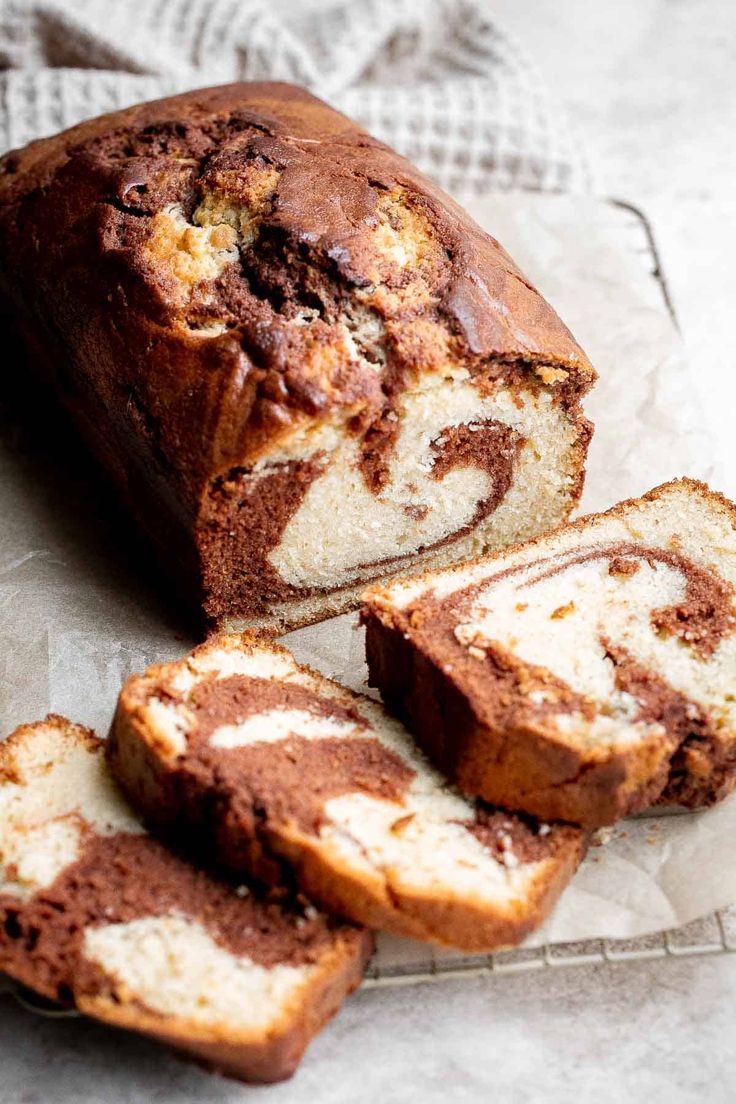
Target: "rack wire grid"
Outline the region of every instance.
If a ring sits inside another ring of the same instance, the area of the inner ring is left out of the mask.
[[[736,953],[736,906],[710,914],[682,927],[631,939],[599,938],[571,943],[545,943],[492,954],[467,956],[435,949],[428,945],[422,949],[422,958],[409,957],[409,961],[402,963],[383,963],[380,949],[366,970],[363,987],[374,988],[495,975],[506,975],[576,966],[604,966],[608,964]],[[677,326],[677,321],[651,227],[644,213],[628,202],[610,200],[611,212],[622,246],[639,257],[658,286],[665,306]],[[59,1018],[79,1015],[73,1010],[62,1009],[40,999],[9,979],[0,977],[0,996],[10,995],[26,1009],[42,1016]]]
[[[736,952],[736,909],[725,909],[679,928],[630,939],[596,939],[572,943],[544,943],[537,947],[524,947],[511,951],[464,957],[445,957],[429,948],[426,962],[384,967],[375,961],[369,965],[363,985],[372,988],[496,975],[516,974],[568,966],[602,966],[606,964],[731,953]]]

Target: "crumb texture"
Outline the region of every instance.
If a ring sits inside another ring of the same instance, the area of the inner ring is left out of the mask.
[[[235,955],[219,945],[202,925],[185,917],[170,915],[159,917],[145,917],[123,923],[87,929],[83,947],[86,959],[96,964],[122,988],[134,993],[147,1007],[165,1016],[179,1017],[204,1024],[226,1024],[235,1028],[267,1030],[273,1022],[275,1010],[282,1010],[298,997],[315,968],[308,966],[279,965],[264,967],[246,955]]]

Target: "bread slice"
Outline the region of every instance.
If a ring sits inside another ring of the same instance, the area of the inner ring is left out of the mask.
[[[736,506],[702,484],[684,478],[494,557],[369,590],[364,611],[370,681],[405,720],[431,757],[466,792],[543,817],[559,817],[587,826],[605,825],[660,800],[698,808],[724,798],[736,783]]]
[[[150,837],[109,778],[101,743],[91,731],[52,715],[39,723],[22,726],[0,745],[0,969],[41,995],[62,1002],[107,1023],[141,1032],[181,1048],[213,1068],[242,1080],[275,1081],[291,1075],[309,1041],[359,982],[372,943],[367,933],[324,916],[311,905],[302,908],[255,896],[247,884],[233,886],[191,866]]]
[[[352,693],[301,665],[285,649],[251,633],[218,636],[179,662],[157,666],[127,681],[121,694],[108,746],[112,771],[147,818],[160,825],[181,825],[211,839],[219,861],[270,880],[292,871],[302,891],[332,910],[368,926],[471,950],[491,950],[516,944],[541,921],[572,874],[583,852],[583,834],[566,825],[543,825],[463,799],[424,759],[405,730],[374,701]]]

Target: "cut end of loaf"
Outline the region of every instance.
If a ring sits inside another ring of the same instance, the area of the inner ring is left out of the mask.
[[[420,389],[408,391],[397,401],[388,452],[376,433],[372,449],[345,426],[327,426],[299,436],[287,454],[282,451],[216,486],[208,500],[202,546],[212,565],[207,570],[210,616],[230,629],[273,627],[285,630],[356,607],[365,582],[413,567],[437,567],[501,548],[557,526],[565,520],[580,496],[589,425],[536,386],[494,386],[489,393],[464,373],[422,379]],[[366,479],[365,459],[376,454],[386,469],[380,487]],[[256,609],[264,578],[269,581],[267,602]]]

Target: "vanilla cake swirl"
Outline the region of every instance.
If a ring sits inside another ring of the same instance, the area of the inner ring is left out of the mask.
[[[660,800],[698,807],[726,797],[736,781],[736,506],[701,484],[684,478],[499,555],[368,591],[364,612],[371,683],[406,721],[428,753],[465,792],[541,816],[562,818],[588,826],[605,825]]]
[[[243,1080],[274,1081],[291,1075],[309,1041],[359,981],[372,943],[367,933],[327,918],[313,907],[257,897],[247,884],[229,885],[192,866],[150,837],[111,781],[100,742],[90,731],[53,715],[41,722],[23,726],[0,744],[0,969],[42,996],[71,1006],[109,1024],[141,1032],[184,1050],[212,1068]]]
[[[367,926],[471,950],[491,950],[514,945],[542,920],[576,867],[584,850],[583,832],[571,826],[541,823],[462,798],[425,760],[406,731],[374,701],[355,694],[298,664],[286,649],[251,634],[216,637],[179,662],[158,666],[129,679],[122,690],[108,745],[112,770],[134,802],[151,822],[168,830],[209,840],[220,862],[268,880],[294,878],[304,892],[325,907]]]

